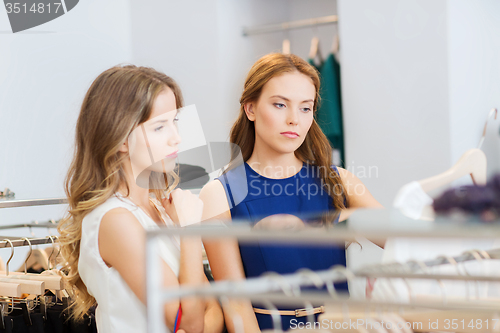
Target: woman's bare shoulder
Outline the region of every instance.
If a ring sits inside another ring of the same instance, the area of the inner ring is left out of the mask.
[[[218,217],[230,218],[230,211],[229,204],[227,199],[225,190],[222,184],[219,180],[213,180],[205,185],[200,192],[199,197],[203,202],[204,204],[203,220]]]

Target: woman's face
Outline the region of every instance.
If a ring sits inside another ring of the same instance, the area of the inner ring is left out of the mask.
[[[178,150],[178,146],[181,140],[177,128],[177,113],[175,96],[173,92],[170,88],[166,88],[163,92],[159,94],[154,103],[149,119],[135,128],[129,137],[128,144],[129,154],[135,179],[145,171],[168,172],[174,169]]]
[[[316,91],[312,79],[297,71],[280,75],[272,78],[264,85],[260,97],[257,102],[253,102],[245,104],[245,109],[248,119],[255,122],[256,147],[265,146],[278,153],[292,153],[299,148],[304,141],[311,125],[313,121],[313,108]]]

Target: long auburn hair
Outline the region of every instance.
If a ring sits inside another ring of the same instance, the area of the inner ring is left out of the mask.
[[[82,226],[82,221],[85,216],[112,196],[124,184],[130,194],[122,164],[129,154],[119,154],[120,148],[134,129],[149,118],[156,97],[169,87],[175,95],[177,108],[182,108],[183,101],[180,89],[173,79],[151,68],[127,65],[113,67],[103,72],[94,80],[84,98],[76,126],[75,149],[73,158],[65,180],[65,191],[69,204],[68,214],[59,222],[58,229],[60,235],[61,253],[65,262],[63,270],[67,273],[66,279],[75,294],[71,305],[72,317],[80,321],[96,303],[95,298],[90,295],[79,274],[78,267]],[[152,172],[149,185],[158,201],[178,183],[178,177],[172,172],[167,174]]]
[[[246,78],[242,95],[240,99],[240,109],[238,117],[230,132],[230,142],[235,144],[240,149],[244,161],[248,160],[252,154],[255,142],[255,131],[254,122],[249,120],[245,113],[244,107],[246,103],[258,101],[264,86],[272,78],[283,74],[297,71],[312,79],[316,93],[313,107],[314,119],[303,143],[295,152],[295,156],[300,160],[318,166],[321,181],[333,201],[334,207],[338,210],[346,208],[347,198],[341,178],[332,167],[332,154],[331,147],[327,138],[322,131],[316,121],[316,114],[320,97],[319,93],[320,85],[320,79],[316,69],[298,56],[291,54],[271,53],[260,58],[251,68]],[[239,152],[234,149],[231,153],[233,161]],[[231,169],[231,165],[227,170]]]

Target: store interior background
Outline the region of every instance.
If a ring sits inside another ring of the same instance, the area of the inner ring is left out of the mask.
[[[346,160],[346,167],[361,179],[375,197],[386,207],[390,207],[399,188],[409,182],[435,175],[451,167],[465,151],[478,145],[489,109],[500,105],[500,2],[493,0],[242,0],[142,1],[120,0],[81,0],[73,10],[53,21],[23,32],[12,34],[4,6],[0,10],[0,188],[10,187],[18,199],[64,197],[63,182],[72,155],[75,125],[82,99],[92,80],[108,67],[124,63],[154,67],[173,77],[180,85],[187,105],[196,104],[206,142],[227,140],[230,127],[237,114],[244,78],[251,66],[260,56],[274,51],[279,52],[283,38],[290,38],[292,52],[307,59],[312,37],[318,36],[323,57],[330,52],[335,34],[339,33]],[[333,15],[339,16],[339,24],[245,37],[242,33],[243,27]],[[0,224],[60,219],[65,206],[0,209]],[[500,169],[499,119],[490,121],[483,149],[488,157],[488,175]],[[349,260],[351,268],[380,261],[382,250],[362,241],[363,249],[350,247]],[[181,123],[181,136],[187,138],[199,134],[190,126]],[[13,266],[17,268],[25,255],[14,256]],[[38,236],[52,233],[47,230],[33,230]],[[454,184],[471,183],[465,176]],[[10,250],[0,250],[2,258]]]

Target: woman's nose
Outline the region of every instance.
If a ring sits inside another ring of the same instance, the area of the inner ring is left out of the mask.
[[[288,113],[287,114],[287,124],[292,125],[297,125],[298,123],[298,112],[290,108]]]
[[[178,132],[177,126],[173,126],[172,129],[172,134],[169,138],[168,140],[168,144],[171,146],[175,146],[181,143],[181,138]]]

